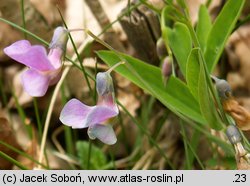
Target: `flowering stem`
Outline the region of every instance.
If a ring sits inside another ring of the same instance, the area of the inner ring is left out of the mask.
[[[28,168],[24,166],[18,161],[14,159],[6,154],[4,152],[0,151],[0,157],[7,160],[18,167],[23,170],[28,170]]]
[[[121,61],[119,62],[114,65],[108,70],[106,72],[110,74],[115,68],[122,64],[126,64],[125,63],[124,61]]]
[[[10,25],[15,28],[25,33],[34,38],[38,41],[42,43],[47,46],[49,46],[49,43],[44,40],[41,38],[37,36],[31,32],[16,24],[1,17],[0,16],[0,21],[5,22],[5,23]]]
[[[42,135],[42,128],[41,121],[38,108],[37,102],[36,98],[33,98],[33,102],[35,111],[35,114],[37,122],[38,129],[39,139],[41,139]]]
[[[17,148],[1,140],[0,141],[0,145],[4,146],[9,149],[23,157],[24,157],[29,160],[37,164],[40,164],[38,161],[31,156],[25,152],[24,152],[21,150],[20,150]],[[47,169],[49,168],[42,164],[40,165],[46,169]]]
[[[24,0],[21,0],[21,12],[22,16],[23,28],[26,29],[26,25],[25,16],[24,4]],[[24,31],[24,38],[27,39],[27,35]]]

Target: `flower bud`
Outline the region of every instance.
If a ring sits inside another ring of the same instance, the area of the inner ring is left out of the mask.
[[[170,57],[168,56],[164,58],[162,65],[162,75],[165,80],[167,80],[172,73],[172,61]]]
[[[168,54],[167,51],[164,41],[162,38],[159,38],[156,44],[156,51],[159,58],[159,59],[163,59]]]
[[[96,78],[96,90],[98,94],[98,103],[99,105],[103,105],[107,106],[111,108],[116,112],[118,113],[119,111],[115,101],[114,90],[113,81],[111,76],[109,72],[98,72]]]
[[[226,130],[226,134],[229,140],[232,144],[236,144],[241,142],[242,140],[241,134],[240,133],[238,129],[235,125],[229,125]]]
[[[113,81],[111,76],[110,73],[104,72],[99,72],[98,74],[97,72],[96,81],[96,89],[99,96],[104,96],[105,94],[112,93],[114,92]]]
[[[219,95],[221,97],[219,98],[226,99],[230,98],[230,97],[232,94],[231,86],[229,84],[226,80],[220,79],[217,78],[213,76],[212,78],[215,83],[216,88]]]
[[[68,33],[67,29],[64,28],[60,26],[61,27],[57,27],[54,32],[52,39],[49,46],[50,49],[57,48],[59,48],[63,50],[64,52],[66,49],[66,47],[68,39]]]

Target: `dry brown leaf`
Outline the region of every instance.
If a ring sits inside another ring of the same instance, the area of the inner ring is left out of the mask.
[[[242,157],[238,159],[240,160],[237,161],[237,169],[240,170],[250,170],[250,164]]]
[[[250,130],[250,112],[240,105],[234,98],[231,98],[224,101],[223,102],[223,106],[224,110],[230,114],[232,116],[236,123],[239,128],[244,131]]]

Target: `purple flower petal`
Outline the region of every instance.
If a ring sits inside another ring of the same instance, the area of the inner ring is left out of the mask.
[[[95,105],[88,115],[86,119],[86,124],[87,122],[89,126],[92,126],[98,123],[101,123],[105,121],[110,118],[114,117],[114,116],[118,115],[118,112],[117,112],[111,108],[106,106],[97,105],[96,107]]]
[[[60,68],[62,66],[62,62],[61,59],[63,54],[63,50],[60,48],[54,48],[50,50],[48,56],[48,58],[51,64],[56,69]]]
[[[115,101],[114,94],[115,93],[110,93],[112,92],[105,94],[101,96],[99,94],[98,101],[98,105],[100,106],[104,106],[108,107],[113,110],[118,114],[119,112],[119,110]]]
[[[30,95],[34,97],[39,97],[44,96],[48,88],[50,79],[48,76],[44,75],[33,69],[29,69],[23,73],[22,76],[22,80],[23,86],[26,92]]]
[[[31,68],[33,68],[40,71],[45,71],[54,69],[47,57],[46,49],[42,46],[37,45],[33,46],[32,47],[28,40],[20,40],[5,48],[4,50],[5,54],[17,61]]]
[[[95,125],[96,123],[100,123],[104,121],[117,115],[118,113],[112,109],[106,106],[88,106],[76,99],[72,99],[68,102],[67,102],[60,114],[60,119],[62,123],[73,128],[84,128]]]
[[[114,92],[113,82],[112,78],[108,72],[98,72],[96,76],[96,88],[98,95],[98,105],[100,105],[105,106],[110,108],[116,112],[118,113],[119,111],[115,101]]]
[[[49,83],[50,86],[55,84],[60,80],[62,73],[61,68],[59,68],[59,69],[51,71],[50,72],[48,75],[49,75],[50,79],[50,85]]]
[[[106,144],[111,145],[115,144],[117,141],[116,135],[111,125],[107,125],[97,124],[93,126],[88,128],[88,134],[90,139],[94,139],[96,138],[100,140],[101,141]]]
[[[88,123],[86,122],[86,118],[89,113],[93,108],[82,103],[76,99],[71,99],[70,101],[66,103],[66,104],[61,112],[60,116],[59,120],[60,119],[62,123],[73,128],[84,128],[88,127]]]

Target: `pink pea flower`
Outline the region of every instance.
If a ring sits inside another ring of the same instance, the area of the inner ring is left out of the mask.
[[[112,69],[122,63],[119,63],[106,72],[99,72],[96,77],[96,90],[98,94],[98,100],[97,105],[93,106],[89,106],[84,104],[76,99],[72,99],[68,102],[66,104],[61,112],[60,117],[61,122],[66,125],[72,127],[73,129],[78,128],[88,128],[88,135],[90,139],[98,139],[104,143],[110,145],[115,144],[117,140],[115,133],[111,125],[107,124],[102,124],[107,120],[118,115],[119,111],[117,105],[115,101],[114,92],[113,82],[110,73]]]
[[[40,97],[45,95],[49,86],[54,84],[58,82],[60,78],[61,74],[62,62],[62,58],[64,54],[68,38],[67,32],[68,32],[65,28],[61,27],[57,27],[54,32],[52,40],[49,47],[50,49],[48,56],[46,50],[43,46],[39,45],[31,45],[29,41],[25,40],[21,40],[16,42],[9,46],[4,49],[5,54],[18,62],[27,66],[28,68],[22,75],[22,84],[26,92],[30,95],[34,97]]]

